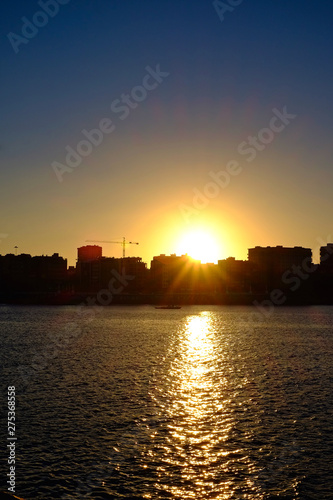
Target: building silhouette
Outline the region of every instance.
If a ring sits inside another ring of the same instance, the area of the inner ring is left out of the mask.
[[[192,259],[187,255],[178,256],[175,254],[168,255],[162,254],[158,256],[154,256],[151,262],[150,273],[150,278],[151,290],[155,292],[164,292],[175,293],[186,292],[194,286],[193,282],[194,278],[195,270],[197,266],[197,262]]]
[[[303,266],[305,262],[309,265],[312,265],[312,253],[311,249],[301,247],[297,246],[293,247],[285,247],[281,246],[269,247],[265,247],[255,246],[257,247],[248,249],[248,261],[253,265],[252,274],[252,285],[255,290],[262,291],[278,287],[283,287],[283,277],[285,273],[299,266]]]
[[[133,293],[142,293],[147,285],[148,272],[146,263],[142,262],[142,257],[126,257],[122,258],[106,257],[102,256],[102,247],[89,245],[87,246],[78,248],[78,258],[76,268],[76,290],[80,292],[86,292],[88,293],[97,292],[102,289],[113,289],[115,293],[120,290],[124,293],[130,294]],[[118,279],[121,285],[114,283]],[[126,285],[125,290],[123,284],[126,280]],[[126,278],[119,278],[124,275]]]
[[[328,244],[320,248],[320,259],[319,272],[313,277],[314,285],[314,291],[315,295],[321,303],[326,304],[333,304],[333,243],[328,243]]]
[[[57,252],[51,256],[32,256],[28,254],[19,254],[21,255],[8,254],[4,256],[0,256],[0,295],[9,295],[15,293],[53,293],[68,289],[67,259],[61,258]]]
[[[102,257],[102,247],[97,245],[87,245],[77,249],[78,255],[78,261],[81,262],[96,260]]]
[[[178,256],[175,254],[168,255],[163,254],[155,256],[151,262],[150,275],[150,279],[151,291],[155,292],[173,294],[185,294],[190,295],[195,293],[197,294],[218,292],[220,284],[218,265],[210,263],[204,264],[197,260],[193,259],[187,255]]]
[[[95,245],[79,246],[76,266],[67,267],[67,260],[55,253],[51,256],[33,256],[26,254],[0,256],[0,302],[43,303],[82,303],[85,297],[97,295],[107,289],[115,298],[114,303],[145,303],[180,302],[186,304],[252,304],[256,301],[265,300],[273,290],[284,294],[286,304],[333,304],[333,242],[320,248],[320,265],[312,265],[312,249],[300,247],[256,247],[248,249],[248,261],[238,260],[232,257],[218,261],[218,264],[203,264],[187,255],[163,254],[152,258],[150,270],[140,257],[127,257],[119,258],[102,256],[102,247]]]
[[[219,260],[218,262],[220,281],[220,291],[227,293],[250,293],[252,290],[252,284],[253,272],[256,267],[254,263],[249,261],[237,260],[233,257],[228,258],[223,260]]]
[[[322,271],[330,275],[333,275],[333,243],[328,243],[327,245],[320,248],[320,266]]]

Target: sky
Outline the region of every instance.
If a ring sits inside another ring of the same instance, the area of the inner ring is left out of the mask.
[[[77,249],[89,240],[132,241],[140,244],[127,246],[125,255],[141,257],[148,265],[155,254],[186,253],[203,260],[216,261],[230,256],[246,260],[248,248],[267,245],[301,246],[312,248],[317,263],[319,245],[333,240],[332,151],[333,110],[332,89],[333,5],[331,1],[277,0],[230,0],[215,2],[204,0],[135,0],[3,0],[0,6],[1,103],[0,174],[0,254],[19,253],[50,255],[56,252],[75,265]],[[123,254],[121,244],[103,244],[103,255],[119,257]]]

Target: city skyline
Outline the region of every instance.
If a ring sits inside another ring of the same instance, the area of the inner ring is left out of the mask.
[[[2,414],[4,480],[0,498],[168,498],[185,500],[211,498],[329,498],[333,492],[331,439],[333,404],[333,195],[333,108],[332,93],[333,1],[291,0],[17,0],[0,2],[1,111],[0,116],[0,278]]]
[[[161,253],[183,252],[192,233],[203,231],[220,258],[246,259],[246,248],[273,245],[316,247],[318,239],[331,241],[332,185],[333,178],[331,133],[333,112],[331,98],[332,68],[326,53],[332,44],[331,16],[333,7],[329,1],[314,6],[297,0],[283,7],[279,2],[236,2],[223,13],[218,2],[143,2],[71,1],[20,1],[1,5],[0,27],[3,80],[0,157],[1,169],[0,253],[19,252],[50,255],[54,248],[74,265],[76,246],[88,240],[117,240],[124,237],[140,243],[138,249],[145,262]],[[108,252],[121,256],[121,247]]]
[[[56,253],[51,256],[12,255],[0,256],[0,300],[6,303],[26,303],[59,305],[81,303],[90,303],[106,305],[116,302],[130,305],[149,304],[163,301],[172,304],[176,300],[186,304],[222,304],[254,305],[265,314],[277,305],[332,304],[332,292],[333,264],[333,242],[320,248],[320,265],[312,263],[312,249],[301,247],[262,247],[258,246],[248,249],[248,260],[237,260],[232,257],[213,263],[204,264],[187,255],[178,256],[175,254],[154,256],[149,269],[141,257],[126,257],[118,258],[102,256],[102,246],[88,245],[78,248],[78,259],[75,267],[67,265],[67,260]]]
[[[76,258],[73,264],[70,262],[67,256],[55,251],[50,254],[38,254],[34,255],[23,252],[21,253],[17,253],[18,247],[14,247],[14,252],[9,252],[5,254],[0,253],[0,257],[4,257],[7,255],[12,255],[16,257],[23,256],[29,256],[33,258],[38,257],[54,257],[61,258],[67,261],[67,267],[74,267],[80,260],[80,251],[83,256],[87,251],[87,256],[92,251],[90,258],[87,260],[104,259],[113,259],[118,260],[127,259],[139,259],[149,267],[154,259],[160,257],[187,257],[201,264],[213,264],[217,265],[219,261],[234,259],[240,261],[248,261],[251,250],[264,249],[262,250],[272,249],[295,250],[299,249],[304,250],[309,250],[312,256],[311,258],[313,264],[319,264],[321,260],[321,254],[323,249],[333,247],[333,243],[330,241],[325,241],[319,237],[317,240],[317,245],[315,249],[306,247],[301,245],[293,245],[289,247],[284,245],[269,245],[265,246],[257,245],[246,249],[246,259],[238,259],[237,256],[229,255],[226,257],[218,257],[216,262],[208,261],[203,261],[186,252],[183,253],[174,251],[169,253],[163,252],[152,256],[149,260],[145,260],[137,251],[137,255],[119,255],[122,251],[121,249],[118,254],[107,254],[104,249],[101,243],[97,244],[87,243],[86,244],[76,248]],[[119,243],[123,246],[123,242],[119,241],[113,243]]]

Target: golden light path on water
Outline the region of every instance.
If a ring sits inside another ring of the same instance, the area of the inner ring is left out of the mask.
[[[223,353],[218,341],[212,313],[204,311],[198,315],[188,316],[184,325],[170,347],[170,363],[169,372],[165,380],[155,385],[155,390],[151,394],[160,410],[159,418],[165,419],[167,426],[164,438],[157,447],[149,450],[151,460],[155,461],[161,481],[154,486],[165,496],[180,499],[192,499],[214,498],[219,500],[235,498],[235,483],[240,479],[247,484],[247,490],[252,491],[252,495],[242,495],[242,498],[262,498],[258,490],[249,478],[254,467],[249,458],[230,436],[231,429],[237,425],[231,404],[232,389],[229,385],[229,378],[233,376],[227,358],[227,348]]]

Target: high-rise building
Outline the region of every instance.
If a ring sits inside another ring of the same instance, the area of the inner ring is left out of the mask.
[[[257,247],[248,249],[248,261],[254,264],[255,270],[256,281],[266,287],[281,286],[281,281],[284,273],[288,270],[292,271],[295,267],[307,265],[308,267],[312,265],[312,253],[311,249],[295,246],[297,247],[285,247],[281,246],[271,247]]]
[[[0,291],[25,292],[52,292],[61,290],[67,287],[67,259],[61,258],[57,252],[51,256],[32,256],[28,254],[22,254],[18,255],[8,254],[4,256],[0,256]]]
[[[320,248],[320,268],[323,273],[332,275],[333,273],[333,243],[328,243],[327,245]]]
[[[190,257],[186,255],[178,256],[175,254],[168,255],[162,254],[158,256],[154,256],[151,262],[151,267],[150,271],[152,286],[154,290],[159,291],[179,292],[189,288],[190,274],[193,268],[194,262]]]
[[[251,284],[252,270],[254,266],[251,262],[247,261],[237,260],[233,257],[228,258],[223,260],[219,260],[218,263],[221,287],[221,291],[228,292],[232,291],[239,292],[249,292],[251,289]]]
[[[78,261],[82,262],[96,260],[102,257],[102,247],[101,247],[97,245],[87,245],[82,247],[78,248]]]

